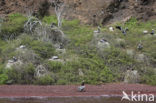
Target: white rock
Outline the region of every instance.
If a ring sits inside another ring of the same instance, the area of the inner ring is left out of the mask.
[[[23,49],[27,46],[23,45],[22,45],[18,48]]]
[[[114,30],[114,28],[113,27],[109,27],[109,31],[113,32]]]
[[[144,30],[143,33],[146,34],[149,32],[146,30]]]
[[[22,65],[23,64],[22,61],[19,60],[15,62],[12,60],[8,60],[8,63],[6,64],[6,68],[8,68],[8,69],[12,67],[13,66],[18,65]]]
[[[50,59],[54,60],[59,59],[58,56],[54,56]]]
[[[146,57],[145,56],[144,54],[137,54],[136,56],[136,60],[139,62],[144,62]]]
[[[84,76],[84,72],[83,74],[82,69],[77,70],[79,71],[79,76]]]
[[[126,51],[127,55],[128,55],[133,58],[135,53],[133,49],[127,49]]]

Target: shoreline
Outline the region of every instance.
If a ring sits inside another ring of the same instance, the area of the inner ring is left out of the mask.
[[[153,86],[141,84],[134,84],[116,83],[107,83],[109,84],[97,85],[86,85],[86,92],[78,92],[77,89],[78,85],[57,85],[47,86],[29,85],[4,85],[0,86],[0,98],[51,98],[56,97],[60,98],[65,97],[121,97],[122,95],[122,91],[125,91],[129,96],[133,90],[134,93],[136,93],[140,92],[142,94],[154,94],[156,97],[156,86]]]

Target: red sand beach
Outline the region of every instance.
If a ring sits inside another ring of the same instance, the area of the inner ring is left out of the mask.
[[[4,85],[0,86],[0,97],[30,97],[34,96],[51,97],[68,96],[97,96],[106,95],[111,96],[113,95],[120,96],[122,95],[122,91],[124,91],[127,93],[131,93],[131,91],[133,91],[137,93],[139,92],[144,93],[151,94],[156,94],[156,86],[152,86],[140,84],[133,84],[115,83],[110,83],[112,84],[94,85],[86,85],[86,92],[78,92],[77,89],[78,86],[76,85],[62,85],[48,86],[44,86],[26,85]]]

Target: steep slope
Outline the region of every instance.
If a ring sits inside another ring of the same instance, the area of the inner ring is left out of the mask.
[[[68,8],[64,13],[64,17],[67,19],[71,19],[75,18],[81,20],[81,22],[86,23],[93,24],[95,25],[100,23],[104,24],[116,21],[125,21],[131,17],[134,16],[138,18],[138,19],[147,20],[156,18],[156,10],[155,5],[156,7],[156,1],[154,0],[109,0],[63,0],[66,4],[68,7]],[[6,15],[14,12],[18,12],[23,13],[29,15],[33,13],[34,12],[38,12],[41,4],[47,0],[32,0],[26,1],[28,0],[1,0],[0,5],[0,15],[2,16],[6,16]],[[49,10],[50,14],[54,14],[54,8],[50,7]],[[50,2],[55,1],[53,0],[48,0],[50,4]]]

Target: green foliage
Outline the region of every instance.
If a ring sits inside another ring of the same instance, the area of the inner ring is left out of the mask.
[[[156,85],[156,71],[152,71],[154,70],[150,68],[147,68],[146,72],[143,74],[142,75],[141,82],[144,83],[152,85]]]
[[[45,76],[37,78],[38,79],[34,82],[37,84],[42,85],[50,85],[54,84],[55,80],[49,75],[45,75]]]
[[[55,73],[60,72],[60,71],[63,67],[63,63],[54,61],[48,61],[46,64],[46,68],[47,66],[48,70]]]
[[[77,26],[69,30],[67,29],[64,30],[65,34],[69,34],[68,35],[71,40],[71,42],[70,45],[71,43],[70,47],[80,46],[84,45],[90,41],[92,40],[93,35],[93,31],[90,27],[86,26],[80,26],[82,25],[78,26]]]
[[[43,58],[48,58],[54,55],[55,54],[55,50],[52,44],[45,42],[43,42],[38,40],[34,40],[30,37],[29,36],[22,39],[22,43],[20,44],[25,45],[33,50]]]
[[[59,84],[63,85],[68,84],[80,84],[84,79],[86,83],[91,84],[107,83],[112,82],[123,81],[127,67],[131,66],[131,67],[139,72],[141,76],[141,82],[148,84],[156,85],[155,79],[156,75],[153,68],[149,70],[144,70],[143,67],[147,68],[150,66],[146,64],[146,60],[144,64],[139,63],[133,58],[126,54],[126,50],[131,49],[135,51],[134,53],[138,54],[141,53],[147,55],[149,65],[154,67],[156,62],[156,53],[153,51],[156,50],[156,44],[155,46],[156,41],[154,37],[146,37],[142,32],[147,29],[150,32],[152,28],[156,27],[156,21],[142,22],[137,21],[136,18],[132,18],[123,25],[122,23],[119,23],[114,26],[119,25],[123,27],[128,27],[129,31],[128,31],[126,36],[122,35],[121,31],[117,30],[113,32],[109,32],[107,27],[103,27],[101,32],[99,36],[93,38],[93,32],[96,28],[86,25],[82,25],[79,20],[70,20],[72,21],[63,20],[63,24],[62,29],[66,36],[70,41],[66,46],[65,44],[66,54],[56,54],[55,49],[52,44],[35,39],[34,36],[28,35],[24,35],[18,36],[18,39],[12,40],[8,42],[4,41],[5,40],[0,40],[0,60],[3,59],[3,65],[9,59],[13,56],[18,54],[15,49],[21,45],[26,45],[27,50],[31,50],[42,58],[38,63],[43,64],[48,72],[46,75],[38,78],[34,78],[35,71],[35,67],[37,63],[31,64],[27,63],[20,66],[15,66],[7,71],[3,70],[5,69],[0,69],[0,84],[5,84],[8,80],[18,84],[33,84],[48,85]],[[18,34],[23,31],[23,25],[26,19],[20,14],[10,14],[7,21],[2,23],[2,30],[3,34]],[[110,43],[111,47],[110,49],[101,48],[101,49],[97,48],[97,43],[100,39],[104,38]],[[57,20],[56,16],[45,16],[42,20],[44,23],[49,25],[54,22],[57,26]],[[65,62],[48,61],[47,59],[54,55],[58,55]],[[137,51],[137,44],[141,41],[144,47],[142,51]],[[123,41],[117,43],[116,39],[122,39]],[[80,70],[82,73],[81,75]]]
[[[80,25],[80,21],[76,19],[74,20],[69,21],[67,20],[63,20],[63,29],[67,29],[65,30],[69,29],[67,30],[74,28],[74,27],[78,27]]]
[[[42,20],[44,23],[49,24],[53,23],[57,24],[57,20],[56,16],[45,16]]]
[[[34,79],[35,68],[33,64],[24,64],[20,66],[15,66],[11,69],[9,69],[7,73],[9,80],[10,80],[17,84],[32,84],[35,78]]]
[[[20,34],[18,33],[21,33],[24,29],[24,24],[27,19],[27,18],[22,15],[17,13],[18,14],[11,14],[8,16],[8,20],[7,21],[2,23],[1,31],[0,36],[1,37],[5,39],[12,38],[14,38]]]
[[[6,69],[5,71],[3,65],[1,65],[0,68],[0,84],[5,84],[7,82],[8,78],[8,77],[6,73]]]

